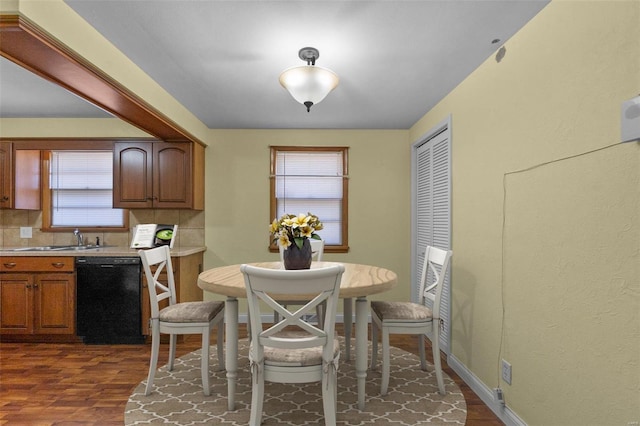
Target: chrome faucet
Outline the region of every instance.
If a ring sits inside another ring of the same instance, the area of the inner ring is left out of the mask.
[[[81,232],[80,232],[78,228],[76,228],[73,232],[75,237],[77,238],[78,246],[82,246],[83,244],[83,236]]]

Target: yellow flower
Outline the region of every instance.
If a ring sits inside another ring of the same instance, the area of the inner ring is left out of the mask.
[[[285,247],[285,248],[290,246],[291,245],[291,241],[290,241],[288,236],[287,233],[283,233],[278,237],[279,245]]]
[[[304,237],[309,238],[312,236],[314,229],[311,227],[305,224],[299,227],[301,236]]]

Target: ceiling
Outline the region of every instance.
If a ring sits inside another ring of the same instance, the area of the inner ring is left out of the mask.
[[[280,1],[122,0],[64,0],[68,5],[210,128],[261,128],[408,129],[497,50],[547,4],[547,0],[527,0],[319,1],[284,0]],[[0,62],[0,117],[104,117],[108,114],[3,58]],[[316,47],[321,53],[316,65],[332,69],[340,78],[339,86],[308,112],[279,85],[278,76],[284,69],[305,64],[298,57],[298,50],[306,46]]]

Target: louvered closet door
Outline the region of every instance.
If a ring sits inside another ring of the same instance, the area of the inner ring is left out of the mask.
[[[451,161],[450,132],[448,128],[417,147],[415,158],[416,164],[415,203],[416,209],[415,220],[416,244],[414,248],[416,255],[415,270],[413,276],[417,277],[412,284],[412,296],[417,300],[419,289],[419,281],[423,267],[426,246],[430,245],[444,249],[450,249],[451,197]],[[441,312],[444,323],[444,329],[441,335],[441,348],[445,353],[449,354],[450,330],[450,312],[451,304],[449,274],[444,284],[442,295]],[[429,277],[429,282],[433,282],[433,277]]]

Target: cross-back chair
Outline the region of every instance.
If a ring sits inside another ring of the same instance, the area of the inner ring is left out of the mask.
[[[336,305],[344,266],[339,264],[331,264],[320,268],[304,270],[287,270],[263,268],[244,264],[240,269],[244,276],[248,300],[251,342],[249,351],[252,379],[252,394],[250,426],[259,426],[262,418],[265,382],[294,383],[322,382],[322,395],[325,424],[336,425],[337,371],[340,353],[339,343],[334,334]],[[308,322],[303,317],[322,303],[326,303],[326,313],[322,327]],[[292,310],[277,301],[280,295],[295,299],[299,296],[309,297],[302,307]],[[262,324],[261,306],[279,313],[280,319],[276,324]]]
[[[152,346],[150,364],[147,382],[144,395],[150,395],[157,367],[161,332],[170,335],[170,349],[168,365],[169,371],[173,370],[176,351],[176,336],[184,334],[202,334],[201,365],[201,371],[203,391],[206,396],[210,396],[209,375],[209,357],[210,335],[213,327],[217,325],[217,352],[220,371],[224,368],[223,345],[223,334],[224,302],[218,301],[201,301],[177,303],[176,299],[175,284],[169,246],[160,247],[139,251],[148,288],[151,308],[151,317],[150,321],[152,336]],[[168,300],[168,305],[161,309],[159,303]]]
[[[453,251],[427,246],[425,254],[425,258],[421,276],[418,302],[371,301],[372,325],[372,349],[371,368],[375,369],[377,362],[378,332],[382,330],[382,374],[381,395],[387,395],[390,373],[389,334],[419,334],[419,351],[422,369],[426,371],[425,346],[424,338],[427,334],[431,340],[434,365],[439,393],[445,395],[445,390],[441,365],[439,344],[440,334],[440,309],[443,283],[447,274],[449,262]],[[425,300],[430,300],[432,307],[425,306]]]

